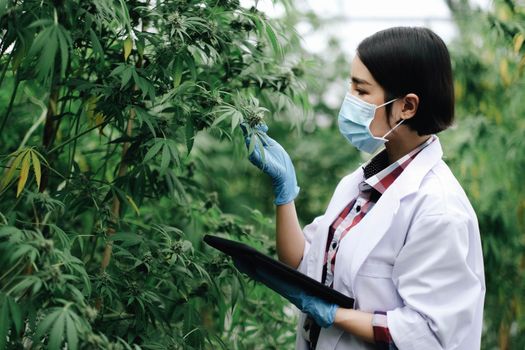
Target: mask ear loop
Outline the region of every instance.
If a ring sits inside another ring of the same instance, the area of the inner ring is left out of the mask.
[[[385,134],[382,138],[386,138],[386,136],[387,136],[392,132],[400,125],[404,122],[405,119],[401,119],[401,121],[396,124],[392,129]]]
[[[391,100],[380,105],[376,107],[376,109],[386,105],[398,99],[399,98],[395,98]]]

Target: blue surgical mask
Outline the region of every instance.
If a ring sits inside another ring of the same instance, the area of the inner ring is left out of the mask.
[[[341,134],[345,136],[351,144],[361,151],[372,154],[376,151],[387,141],[386,137],[404,121],[403,119],[382,137],[377,137],[372,134],[369,127],[374,117],[376,109],[384,106],[398,99],[396,98],[378,106],[364,101],[348,92],[345,97],[340,110],[338,118],[339,127]]]

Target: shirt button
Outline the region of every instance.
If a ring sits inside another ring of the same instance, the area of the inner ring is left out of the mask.
[[[337,243],[335,242],[332,243],[332,248],[334,248],[335,249],[337,245]]]
[[[357,205],[356,208],[356,212],[359,212],[361,210],[361,206],[359,205]]]

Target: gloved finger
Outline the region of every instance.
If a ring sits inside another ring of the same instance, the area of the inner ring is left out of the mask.
[[[261,124],[257,124],[254,128],[261,132],[266,133],[268,130],[268,126],[264,123],[259,123]]]
[[[333,323],[335,318],[335,314],[339,306],[335,304],[329,303],[319,298],[313,297],[309,297],[307,302],[305,303],[305,307],[303,311],[309,314],[314,320],[318,325],[324,328],[330,327]]]
[[[253,151],[249,154],[248,158],[251,163],[260,169],[263,170],[263,162],[262,158],[259,144],[255,144]],[[255,140],[252,142],[256,142]],[[249,149],[250,145],[248,145]]]

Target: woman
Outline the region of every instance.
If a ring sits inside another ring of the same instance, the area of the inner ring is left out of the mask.
[[[358,47],[351,66],[351,85],[342,105],[338,118],[341,134],[359,150],[376,155],[368,162],[343,178],[336,188],[325,213],[301,230],[293,202],[299,191],[293,165],[286,151],[269,136],[266,143],[264,162],[257,148],[249,157],[250,161],[271,177],[274,189],[276,209],[277,251],[281,261],[355,299],[354,309],[344,309],[290,288],[286,283],[270,276],[264,278],[303,311],[298,322],[296,349],[452,349],[471,350],[480,348],[485,287],[483,260],[477,218],[465,193],[443,160],[440,142],[436,134],[450,126],[454,116],[454,97],[452,71],[449,54],[445,44],[436,34],[427,28],[397,27],[381,31],[363,40]],[[266,133],[268,127],[261,125],[258,129]],[[384,151],[376,152],[384,144]]]

